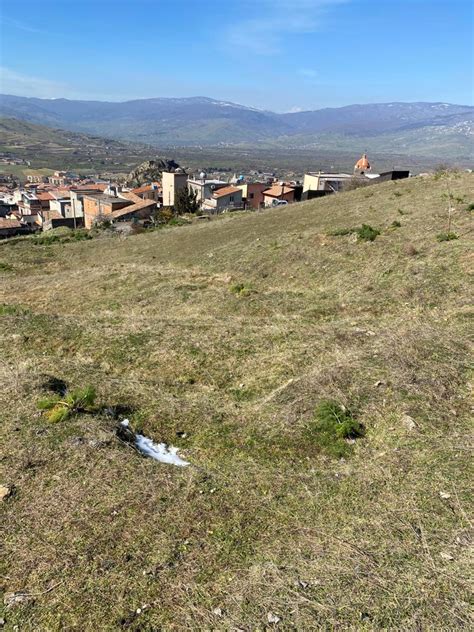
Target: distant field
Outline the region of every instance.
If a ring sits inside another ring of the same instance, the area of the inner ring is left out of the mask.
[[[54,171],[54,169],[44,168],[33,169],[24,165],[12,165],[0,164],[0,173],[5,174],[12,174],[26,179],[26,175],[34,174],[51,175]]]
[[[454,174],[386,183],[284,208],[222,217],[217,221],[123,237],[102,233],[88,241],[26,239],[0,243],[0,427],[5,447],[1,482],[10,486],[10,496],[0,503],[3,516],[2,587],[6,596],[2,615],[8,630],[35,631],[274,630],[471,630],[472,522],[472,373],[470,363],[472,324],[472,231],[473,175]],[[72,389],[93,385],[98,391],[94,408],[51,423],[39,409],[39,402],[63,381]],[[177,446],[191,466],[180,468],[146,459],[116,437],[116,424],[126,416],[134,428],[156,441]],[[447,201],[455,207],[448,235]],[[345,434],[355,423],[359,434]]]

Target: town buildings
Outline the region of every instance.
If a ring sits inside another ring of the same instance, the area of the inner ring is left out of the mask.
[[[202,206],[202,211],[208,211],[212,213],[217,213],[231,209],[242,208],[242,189],[235,186],[224,186],[211,192],[211,197],[204,199]]]
[[[173,211],[177,193],[186,188],[195,195],[201,213],[209,215],[240,209],[256,210],[269,207],[290,205],[295,202],[331,194],[337,194],[350,187],[409,177],[408,170],[395,170],[374,174],[368,158],[365,154],[355,163],[353,173],[308,172],[304,175],[303,184],[298,180],[278,181],[273,175],[256,172],[247,176],[235,175],[230,178],[224,173],[214,172],[210,178],[203,170],[198,177],[190,176],[178,167],[175,171],[163,172],[161,181],[146,182],[142,185],[132,189],[119,182],[87,179],[65,171],[56,171],[52,176],[46,177],[33,173],[28,175],[28,182],[20,186],[10,177],[0,184],[0,219],[5,220],[0,238],[19,233],[32,232],[65,226],[75,229],[83,226],[88,230],[104,220],[113,224],[118,222],[150,224],[160,220],[159,209],[164,208]]]
[[[293,202],[295,198],[295,190],[293,187],[283,184],[274,184],[272,187],[268,188],[263,191],[264,203],[264,207],[269,207],[274,206],[278,204],[278,202],[284,202],[288,204]]]
[[[196,195],[196,199],[199,204],[203,204],[207,200],[212,198],[214,192],[221,188],[227,187],[228,183],[217,179],[207,179],[206,174],[201,172],[200,178],[189,178],[187,181],[187,185],[190,191]]]
[[[176,170],[175,172],[162,172],[162,192],[163,206],[168,207],[173,207],[175,203],[175,194],[181,189],[187,187],[188,175],[181,171]]]

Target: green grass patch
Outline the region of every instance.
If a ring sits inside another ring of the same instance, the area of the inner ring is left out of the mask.
[[[436,235],[436,238],[438,242],[445,242],[449,241],[456,240],[460,237],[455,233],[453,232],[443,232]]]
[[[247,296],[255,292],[254,288],[249,284],[242,283],[238,283],[233,285],[230,287],[230,292],[238,296]]]
[[[375,240],[378,235],[380,235],[380,231],[374,228],[367,224],[362,224],[362,226],[356,230],[358,241],[369,241],[371,242]]]
[[[43,411],[44,415],[48,421],[53,423],[65,421],[70,417],[81,412],[90,412],[95,401],[96,397],[96,392],[93,386],[89,386],[82,389],[78,389],[64,395],[58,394],[51,395],[40,399],[37,404],[38,408]]]
[[[314,418],[307,426],[305,434],[307,439],[321,448],[321,450],[332,456],[340,458],[350,452],[350,445],[348,441],[364,436],[365,432],[363,425],[355,419],[351,412],[341,405],[334,401],[330,400],[325,400],[320,403],[315,412]]]

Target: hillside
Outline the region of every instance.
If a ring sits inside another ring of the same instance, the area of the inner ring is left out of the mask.
[[[60,129],[52,129],[43,125],[39,125],[13,118],[0,118],[0,152],[8,153],[15,157],[30,161],[33,169],[37,167],[44,167],[79,170],[86,173],[95,172],[119,172],[128,171],[138,163],[150,158],[153,153],[152,148],[141,145],[113,140]],[[12,169],[12,165],[2,165],[1,170],[10,173]],[[13,170],[23,172],[25,168],[14,166]]]
[[[280,114],[204,97],[184,98],[156,98],[121,102],[75,101],[64,99],[42,99],[0,94],[0,113],[40,124],[155,145],[208,146],[220,143],[286,147],[291,146],[301,147],[311,141],[320,150],[333,150],[338,138],[337,150],[359,153],[361,145],[371,152],[382,150],[386,154],[422,155],[439,158],[442,149],[445,159],[473,161],[474,107],[442,103],[392,103],[353,105],[337,108],[326,108],[314,111]],[[436,128],[443,128],[451,141],[440,147]]]
[[[12,491],[1,503],[5,524],[3,581],[6,629],[37,630],[166,630],[469,629],[470,461],[470,410],[468,366],[471,286],[468,275],[472,235],[468,205],[474,201],[474,175],[455,174],[393,182],[261,213],[230,215],[208,223],[161,230],[124,238],[104,235],[87,241],[42,245],[31,238],[0,243],[0,405],[5,446],[2,480]],[[38,409],[38,401],[61,379],[72,388],[97,387],[97,410],[52,423]],[[175,467],[147,459],[116,438],[113,411],[146,436],[177,446],[190,467]],[[321,403],[335,401],[342,416],[362,425],[361,435],[347,442],[322,421]],[[446,230],[446,193],[455,205],[452,229],[460,238],[440,243],[435,236]],[[358,241],[351,230],[365,223],[381,231],[374,241]]]

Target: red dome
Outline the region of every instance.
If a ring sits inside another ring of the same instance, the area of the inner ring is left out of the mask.
[[[366,154],[363,154],[363,155],[357,162],[354,168],[356,170],[364,171],[372,169],[371,168],[371,167]]]

